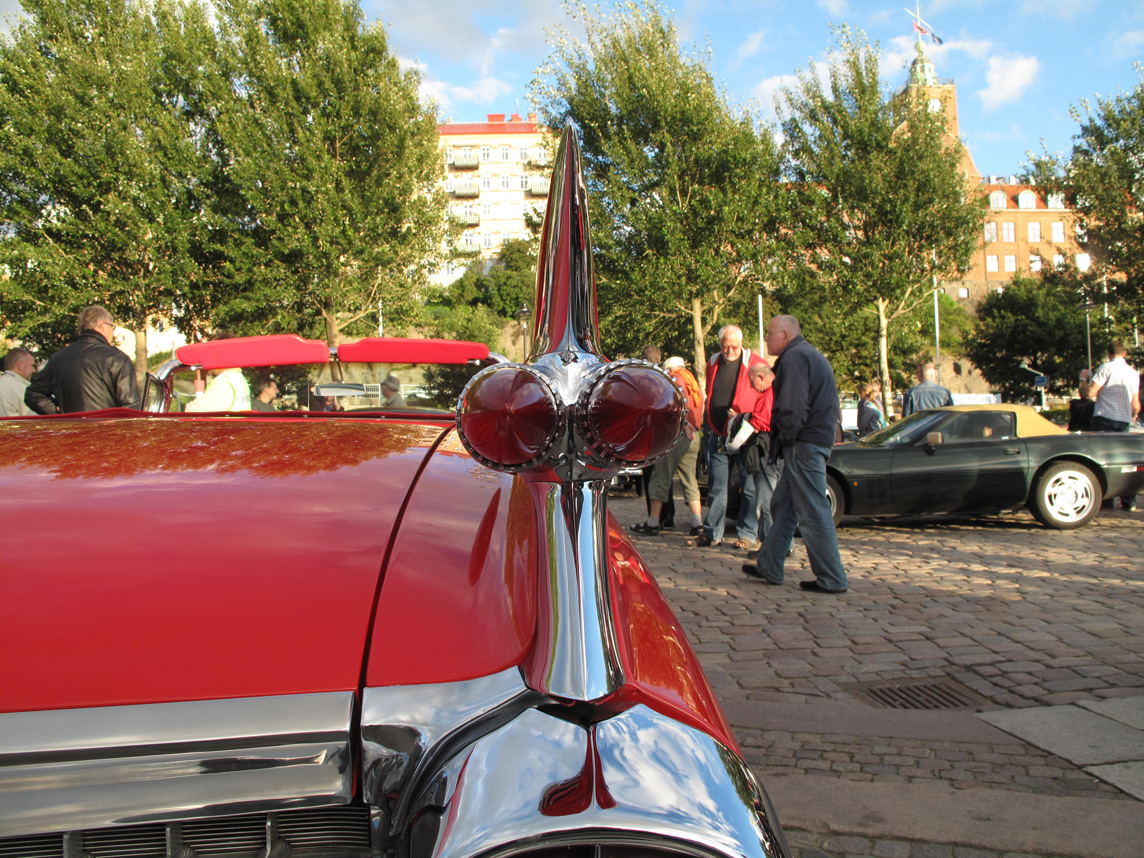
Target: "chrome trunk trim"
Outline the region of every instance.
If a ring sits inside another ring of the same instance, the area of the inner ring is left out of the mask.
[[[353,795],[353,770],[349,747],[355,695],[351,692],[331,693],[0,714],[0,837],[89,828],[349,803]]]
[[[413,812],[419,854],[432,858],[467,858],[474,855],[507,855],[552,846],[614,843],[671,849],[698,856],[720,855],[741,858],[779,858],[789,854],[773,811],[746,765],[731,751],[706,734],[640,705],[590,726],[532,709],[477,740],[421,785]]]
[[[546,564],[538,580],[538,634],[532,662],[524,670],[529,686],[548,695],[568,700],[591,701],[603,698],[621,687],[625,679],[617,653],[616,633],[607,578],[606,482],[560,484],[535,482],[530,486],[539,496],[544,529],[548,535]]]

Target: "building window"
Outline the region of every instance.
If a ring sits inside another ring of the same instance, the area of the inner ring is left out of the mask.
[[[1048,194],[1047,201],[1047,208],[1055,210],[1062,210],[1065,208],[1063,195],[1057,193]]]
[[[1016,241],[1015,234],[1015,222],[1003,222],[1001,225],[1002,241],[1005,242],[1011,243]]]
[[[503,190],[507,190],[511,189],[511,177],[506,173],[501,176],[501,187]]]
[[[1007,195],[1002,191],[994,191],[990,193],[990,208],[1003,210],[1007,208]]]
[[[509,151],[510,151],[508,146],[502,146],[500,149],[500,160],[503,162],[508,162],[510,158]]]
[[[1016,271],[1016,255],[1004,255],[1004,268],[1005,272],[1012,273]]]
[[[488,218],[492,216],[492,206],[490,202],[483,202],[482,205],[482,215],[484,218]]]
[[[452,147],[447,147],[445,151],[445,159],[447,164],[452,164],[454,161],[454,151]]]
[[[992,243],[997,241],[997,224],[994,222],[987,222],[984,226],[985,243]]]
[[[453,179],[447,179],[445,182],[445,191],[448,193],[453,193],[455,185]]]
[[[491,157],[491,150],[489,146],[485,146],[480,148],[480,158],[481,162],[486,162],[490,161]]]
[[[486,175],[481,177],[481,186],[482,190],[491,190],[491,176]]]
[[[482,233],[482,246],[484,249],[488,249],[492,248],[493,244],[493,238],[491,232],[486,231]]]
[[[1028,232],[1028,241],[1031,242],[1041,242],[1041,224],[1038,222],[1030,222],[1027,224]]]
[[[998,257],[995,255],[988,255],[986,258],[986,270],[989,272],[998,272]]]
[[[522,146],[519,150],[519,160],[523,163],[528,163],[529,159],[529,152],[528,148]]]
[[[520,176],[519,185],[520,190],[527,190],[529,185],[529,178],[527,174]]]
[[[1053,257],[1053,267],[1056,269],[1060,269],[1064,264],[1064,259],[1063,255],[1059,254],[1055,254]]]
[[[1064,242],[1065,240],[1064,222],[1053,222],[1051,225],[1051,234],[1053,242]]]
[[[1036,209],[1036,194],[1028,189],[1019,193],[1018,198],[1018,204],[1020,209],[1028,210],[1032,210]]]
[[[963,286],[958,288],[958,297],[964,299],[969,297],[969,289]]]
[[[1042,268],[1042,260],[1040,255],[1036,254],[1031,254],[1029,259],[1030,269],[1033,272],[1040,272]]]

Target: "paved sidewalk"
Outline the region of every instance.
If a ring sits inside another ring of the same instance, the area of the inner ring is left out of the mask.
[[[750,763],[772,797],[797,858],[988,858],[1138,858],[1144,854],[1144,807],[1140,782],[1144,752],[1144,513],[1106,512],[1085,529],[1067,532],[1045,530],[1026,514],[1002,518],[845,520],[838,534],[852,589],[840,597],[808,594],[796,582],[811,578],[802,546],[788,559],[785,585],[769,587],[739,571],[747,555],[726,545],[712,548],[687,547],[686,529],[633,538],[690,636]],[[916,684],[955,695],[967,708],[910,710],[887,707],[870,695]],[[616,496],[609,507],[624,527],[644,519],[643,499]]]

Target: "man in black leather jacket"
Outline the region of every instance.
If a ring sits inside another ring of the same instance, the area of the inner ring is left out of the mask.
[[[90,411],[116,407],[139,408],[140,398],[133,363],[124,353],[110,344],[116,327],[111,315],[104,307],[92,306],[81,311],[78,320],[79,335],[72,343],[51,357],[44,369],[34,375],[25,393],[25,404],[38,414],[48,414]]]

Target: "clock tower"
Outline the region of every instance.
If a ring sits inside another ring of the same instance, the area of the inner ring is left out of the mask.
[[[968,150],[962,143],[959,130],[956,87],[952,81],[940,81],[937,77],[934,63],[925,55],[923,43],[919,35],[915,45],[916,56],[910,66],[909,80],[903,92],[906,97],[920,100],[927,105],[930,111],[936,113],[941,112],[944,122],[947,141],[958,145],[961,151],[960,168],[968,183],[979,186],[982,177]]]

